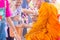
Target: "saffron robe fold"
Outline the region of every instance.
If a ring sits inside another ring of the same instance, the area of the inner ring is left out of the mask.
[[[37,20],[33,25],[31,30],[30,31],[30,32],[25,35],[26,40],[57,40],[57,39],[60,35],[60,24],[59,24],[57,16],[58,12],[54,5],[50,4],[45,2],[44,4],[43,2],[39,10],[38,11],[39,14]]]

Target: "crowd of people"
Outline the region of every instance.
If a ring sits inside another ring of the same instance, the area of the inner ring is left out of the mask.
[[[60,40],[60,4],[59,0],[0,0],[0,40]]]
[[[35,10],[33,2],[31,0],[18,0],[17,1],[15,0],[15,1],[10,0],[11,11],[12,10],[12,16],[11,17],[15,26],[16,26],[15,28],[16,28],[17,31],[17,33],[21,37],[24,36],[24,34],[26,34],[26,31],[30,29],[26,29],[26,28],[32,28],[30,27],[32,25],[32,21],[35,21],[36,19],[35,19],[37,17],[38,14],[37,14],[37,6]],[[10,29],[10,40],[12,38],[14,39],[14,33],[13,33],[13,29],[11,27],[8,28]],[[15,2],[14,6],[12,6],[13,4],[12,3]],[[29,3],[31,1],[31,3]],[[24,33],[23,30],[24,30]],[[32,4],[31,3],[32,3]],[[30,8],[31,7],[31,8]],[[36,16],[35,15],[36,15]],[[33,20],[32,19],[33,19]]]

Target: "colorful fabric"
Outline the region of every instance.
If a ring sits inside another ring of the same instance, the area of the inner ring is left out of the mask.
[[[5,19],[5,8],[0,8],[0,20],[3,21],[1,20]]]
[[[0,0],[0,8],[4,8],[6,6],[6,17],[7,17],[11,16],[11,12],[9,8],[9,5],[8,0]],[[7,5],[5,5],[5,4],[6,4]]]
[[[43,3],[41,6],[41,7],[38,12],[39,14],[37,21],[34,25],[33,23],[33,27],[28,34],[25,35],[26,40],[57,40],[57,39],[60,35],[60,26],[58,21],[57,14],[58,13],[55,7],[53,7],[55,6],[47,3]]]
[[[0,8],[3,8],[5,4],[4,1],[6,0],[0,0]]]
[[[0,19],[0,40],[6,40],[5,37],[6,39],[5,29],[5,25],[6,27],[5,22],[6,22],[5,19],[5,8],[0,8],[0,14],[1,18]]]
[[[5,25],[6,21],[5,19],[7,18],[5,17],[10,17],[11,15],[10,11],[9,6],[8,0],[0,0],[0,18],[1,16],[0,21],[0,40],[6,40],[5,28],[6,24]],[[5,4],[6,4],[6,5],[5,6]]]

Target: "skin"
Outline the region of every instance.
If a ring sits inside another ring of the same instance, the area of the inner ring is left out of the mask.
[[[29,4],[31,0],[27,0],[27,1]]]
[[[15,39],[20,40],[20,38],[17,33],[16,29],[12,20],[11,17],[6,17],[7,22],[13,30],[14,32],[14,36],[17,38]],[[15,36],[15,35],[16,35],[17,36]]]
[[[54,4],[56,0],[52,0],[52,1]]]
[[[17,9],[22,3],[22,0],[17,0],[15,5]]]

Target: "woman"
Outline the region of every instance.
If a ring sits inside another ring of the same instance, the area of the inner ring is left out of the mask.
[[[11,12],[9,7],[9,3],[8,0],[0,0],[0,18],[1,16],[0,21],[0,25],[1,23],[0,28],[0,40],[6,40],[5,28],[5,24],[6,20],[7,20],[7,21],[9,24],[13,29],[13,30],[16,34],[17,35],[14,25],[10,17],[11,16]],[[18,39],[20,38],[18,36],[14,36]],[[6,19],[5,19],[5,18],[6,18]]]
[[[26,39],[27,40],[57,40],[57,39],[60,35],[60,29],[59,25],[60,27],[59,22],[57,16],[57,12],[58,14],[57,10],[53,4],[50,4],[46,2],[43,1],[45,0],[37,0],[37,2],[40,1],[40,3],[43,3],[38,6],[40,7],[39,10],[38,11],[39,15],[37,21],[33,24],[32,28],[29,33],[25,35]],[[40,6],[40,5],[41,5],[42,6]]]
[[[12,5],[12,8],[11,7],[12,11],[12,20],[13,20],[17,33],[19,36],[20,37],[22,37],[22,29],[24,28],[21,28],[21,11],[22,7],[21,6],[23,0],[17,0],[14,6],[16,8],[14,9],[16,10],[12,9],[14,7]],[[14,40],[14,36],[15,38],[12,27],[10,27],[10,39],[13,40]],[[21,38],[21,40],[22,40],[22,39]]]

